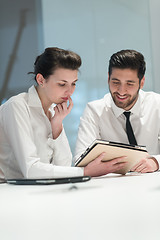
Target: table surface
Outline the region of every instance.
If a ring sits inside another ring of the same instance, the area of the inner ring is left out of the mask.
[[[160,240],[160,172],[146,174],[130,173],[124,176],[117,174],[109,174],[103,177],[97,178],[93,178],[88,182],[72,184],[53,185],[41,186],[17,186],[4,183],[0,185],[0,239],[5,240],[48,240],[52,239],[59,240],[67,239],[72,240],[101,240],[105,239],[112,240],[122,239],[137,240]]]

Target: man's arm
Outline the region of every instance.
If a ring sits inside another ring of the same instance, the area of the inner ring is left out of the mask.
[[[143,173],[154,172],[158,170],[159,169],[159,165],[158,162],[155,157],[150,157],[146,159],[143,159],[138,163],[134,166],[132,167],[131,171],[139,172]]]
[[[83,114],[81,118],[80,117],[80,122],[76,144],[74,159],[74,161],[88,148],[95,139],[100,139],[99,129],[98,122],[99,122],[98,117],[94,112],[90,106],[88,103]]]

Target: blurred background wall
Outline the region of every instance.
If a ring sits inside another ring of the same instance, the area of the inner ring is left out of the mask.
[[[79,75],[79,79],[75,93],[73,95],[74,107],[71,113],[64,121],[64,125],[73,153],[75,144],[79,121],[81,115],[87,102],[101,97],[108,92],[107,80],[108,62],[111,55],[118,50],[130,48],[135,49],[143,53],[145,57],[147,65],[146,80],[144,90],[153,91],[160,93],[160,69],[159,65],[160,43],[160,31],[159,27],[160,19],[160,1],[156,0],[83,0],[79,1],[75,0],[30,0],[26,1],[22,0],[0,0],[0,89],[3,102],[11,96],[27,90],[34,82],[33,77],[26,74],[33,69],[33,64],[35,59],[46,47],[53,46],[72,50],[78,53],[82,58],[83,63]]]

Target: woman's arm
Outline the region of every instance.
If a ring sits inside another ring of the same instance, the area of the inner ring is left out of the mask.
[[[23,176],[27,178],[30,177],[56,177],[64,175],[65,176],[70,176],[83,175],[83,170],[76,169],[74,170],[70,167],[63,167],[55,166],[51,164],[47,163],[42,163],[40,157],[37,152],[33,133],[34,129],[32,129],[30,115],[30,111],[24,101],[18,102],[14,101],[9,103],[4,107],[2,111],[3,117],[3,127],[8,139],[9,145],[10,145],[16,160],[21,171]],[[56,145],[56,142],[53,143],[53,149]],[[65,150],[62,155],[65,156]],[[64,165],[62,161],[60,165]],[[57,151],[57,155],[61,156],[59,154]],[[68,158],[69,154],[65,157]],[[63,143],[65,145],[65,139]],[[67,144],[67,149],[69,146]],[[56,152],[54,156],[56,157]],[[58,161],[57,164],[58,166]],[[71,154],[70,157],[71,158]]]

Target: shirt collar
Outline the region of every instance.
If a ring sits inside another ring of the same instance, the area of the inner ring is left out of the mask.
[[[36,90],[35,86],[34,85],[30,87],[28,91],[28,105],[34,107],[38,107],[42,108],[42,105],[40,99]]]
[[[32,107],[37,107],[42,109],[42,106],[41,101],[38,94],[36,89],[34,85],[30,87],[28,91],[28,105]],[[52,113],[54,111],[54,107],[57,105],[53,103],[50,107],[49,109]]]
[[[133,107],[129,110],[132,114],[139,116],[142,115],[141,106],[143,99],[143,95],[144,95],[142,90],[140,90],[138,96],[138,98],[136,102]],[[117,119],[125,110],[116,106],[112,98],[111,94],[110,93],[111,101],[111,107],[113,111],[113,112],[115,115]]]

